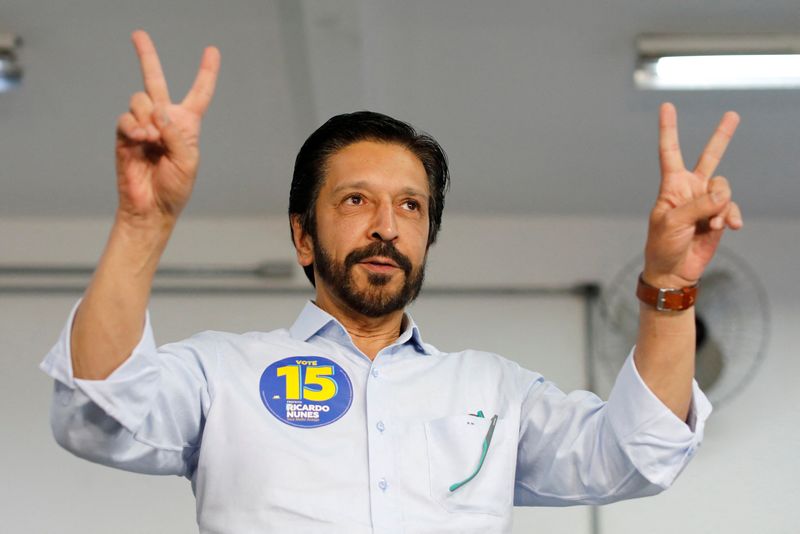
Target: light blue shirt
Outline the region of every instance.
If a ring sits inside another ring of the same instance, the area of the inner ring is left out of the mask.
[[[70,330],[77,304],[73,308],[59,339],[39,367],[56,380],[50,418],[56,441],[74,454],[95,462],[142,473],[179,475],[190,479],[197,502],[197,518],[201,534],[286,532],[303,533],[510,533],[513,506],[559,506],[612,501],[655,494],[670,486],[697,450],[711,405],[695,383],[688,425],[679,419],[644,385],[629,354],[607,402],[584,390],[565,394],[540,375],[498,355],[470,350],[447,354],[424,342],[414,321],[407,314],[403,334],[370,362],[338,321],[309,301],[291,329],[239,334],[207,331],[157,349],[148,312],[142,337],[127,360],[105,380],[75,379],[71,371]],[[498,415],[482,465],[480,460],[494,415]],[[475,477],[456,489],[450,489],[477,471]]]

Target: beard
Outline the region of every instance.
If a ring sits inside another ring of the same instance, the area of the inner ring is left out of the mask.
[[[352,310],[367,317],[377,318],[404,308],[418,296],[424,281],[425,258],[422,264],[415,268],[408,257],[399,252],[390,241],[377,241],[367,246],[350,252],[342,263],[337,263],[317,239],[313,239],[314,255],[314,267],[317,274],[331,289],[334,294]],[[363,289],[356,288],[353,270],[356,265],[365,259],[374,256],[382,256],[392,259],[404,273],[402,286],[393,291],[388,286],[395,274],[367,273],[367,287]]]

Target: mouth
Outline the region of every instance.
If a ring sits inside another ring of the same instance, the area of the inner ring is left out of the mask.
[[[358,263],[369,270],[376,272],[390,272],[396,269],[400,269],[397,263],[390,259],[385,257],[369,257]]]

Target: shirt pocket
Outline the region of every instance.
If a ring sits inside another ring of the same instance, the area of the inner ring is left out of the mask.
[[[483,513],[501,516],[509,513],[513,504],[514,473],[516,461],[516,443],[511,426],[506,419],[498,417],[489,447],[479,471],[470,481],[451,491],[452,486],[465,480],[473,474],[480,463],[484,442],[491,424],[491,417],[484,418],[468,415],[457,415],[431,420],[425,423],[431,496],[448,512],[460,512]]]

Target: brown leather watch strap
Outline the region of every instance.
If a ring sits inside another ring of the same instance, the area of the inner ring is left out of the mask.
[[[636,292],[636,296],[643,302],[655,308],[660,311],[681,311],[689,308],[695,304],[699,283],[689,287],[673,289],[671,288],[657,288],[646,283],[640,273]]]

